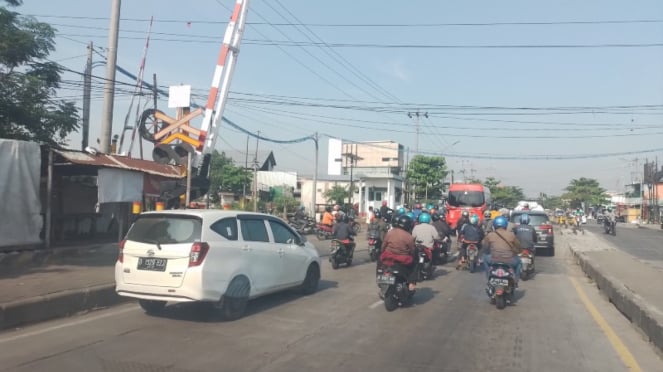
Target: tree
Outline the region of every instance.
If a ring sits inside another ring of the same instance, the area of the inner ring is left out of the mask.
[[[517,205],[518,202],[525,199],[523,191],[520,187],[514,186],[501,186],[501,181],[493,177],[488,177],[482,184],[489,189],[491,193],[492,201],[495,206],[506,207],[511,207]]]
[[[605,204],[605,202],[608,197],[605,189],[601,188],[598,180],[582,177],[579,179],[572,179],[569,184],[565,189],[567,192],[561,198],[569,200],[570,206],[572,208],[582,208],[585,202],[584,206]]]
[[[446,177],[448,172],[445,158],[440,156],[430,156],[416,155],[410,162],[408,166],[407,177],[408,181],[413,188],[415,193],[415,199],[422,196],[427,200],[433,200],[440,199],[445,187],[443,181]]]
[[[55,48],[54,43],[55,30],[49,25],[0,7],[0,137],[48,143],[54,145],[64,144],[67,136],[78,129],[78,111],[73,102],[58,100],[55,93],[61,82],[61,69],[59,65],[46,59]],[[22,0],[4,0],[9,6],[19,6]]]
[[[247,191],[251,191],[252,179],[252,174],[249,170],[234,165],[232,158],[228,157],[222,152],[214,151],[212,155],[210,170],[210,197],[214,202],[218,201],[218,192],[231,192],[235,195],[239,195],[243,193],[245,186]]]
[[[335,185],[327,191],[325,191],[324,196],[327,200],[329,202],[341,205],[345,204],[345,199],[350,197],[350,193],[347,187],[339,185]]]

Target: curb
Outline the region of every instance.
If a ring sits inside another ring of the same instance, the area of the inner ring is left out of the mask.
[[[80,312],[109,306],[128,301],[128,298],[118,296],[115,291],[115,283],[79,289],[68,290],[0,305],[0,330],[17,327],[23,325],[72,315]]]
[[[43,249],[32,250],[14,251],[0,252],[0,269],[20,269],[26,267],[39,267],[44,266],[59,259],[68,257],[79,256],[98,251],[103,247],[80,247],[66,248],[56,248],[47,250]]]
[[[659,353],[663,353],[663,323],[658,320],[652,311],[649,310],[646,303],[617,280],[611,276],[602,272],[600,266],[595,264],[582,253],[577,251],[569,243],[569,248],[576,260],[587,276],[595,282],[597,287],[620,312],[645,335],[650,342],[659,350]]]

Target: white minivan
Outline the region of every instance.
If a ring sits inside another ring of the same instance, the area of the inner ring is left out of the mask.
[[[314,246],[280,219],[270,215],[253,212],[191,209],[142,213],[136,220],[119,246],[118,258],[115,268],[116,292],[122,296],[137,298],[141,307],[148,313],[155,313],[163,309],[167,302],[208,302],[221,311],[226,319],[236,319],[242,316],[249,299],[285,289],[298,288],[305,294],[314,293],[317,289],[320,277],[320,257]]]

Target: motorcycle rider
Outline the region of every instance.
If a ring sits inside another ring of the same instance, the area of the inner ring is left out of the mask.
[[[413,216],[413,220],[416,221],[418,220],[418,216],[422,213],[422,207],[420,203],[416,203],[415,206],[416,207],[412,210]]]
[[[483,230],[478,226],[479,218],[476,214],[471,215],[468,223],[464,224],[461,228],[459,232],[459,240],[458,238],[460,256],[460,260],[459,264],[464,263],[467,258],[467,248],[469,244],[474,243],[476,244],[478,249],[481,250],[481,242],[484,237]]]
[[[333,226],[334,222],[334,217],[332,213],[332,208],[329,206],[327,206],[323,215],[321,223],[324,225],[328,226],[330,228]]]
[[[299,206],[294,215],[294,217],[296,224],[302,228],[306,225],[306,220],[307,216],[305,212],[305,208],[302,204],[302,206]]]
[[[435,213],[431,215],[432,220],[432,224],[438,232],[441,240],[446,238],[451,239],[452,231],[450,227],[446,222],[445,216],[438,213]]]
[[[616,223],[616,216],[612,210],[613,209],[608,207],[605,212],[604,225],[611,223]]]
[[[410,291],[416,290],[416,283],[419,273],[418,260],[415,260],[416,248],[414,238],[410,232],[412,228],[412,220],[406,213],[397,217],[394,226],[395,228],[388,231],[382,245],[382,253],[380,257],[380,263],[387,264],[399,263],[408,269],[407,277]]]
[[[431,222],[431,218],[430,214],[426,213],[420,213],[418,220],[419,223],[413,228],[412,233],[413,237],[415,238],[415,242],[421,242],[421,244],[427,248],[432,249],[434,245],[435,240],[439,240],[440,236],[436,228],[430,224]]]
[[[456,229],[457,237],[461,236],[460,235],[460,231],[463,226],[464,225],[469,222],[469,212],[465,210],[463,210],[461,215],[456,224]]]
[[[343,215],[340,219],[334,226],[332,232],[333,238],[342,242],[345,248],[350,249],[354,243],[353,238],[355,234],[354,231],[349,223],[349,218],[347,215]]]
[[[537,240],[537,237],[535,228],[529,225],[530,221],[529,214],[523,213],[520,217],[520,224],[513,228],[512,232],[514,233],[523,249],[527,249],[533,254],[535,251],[535,244]]]
[[[491,263],[496,262],[508,264],[515,270],[515,279],[516,287],[520,277],[521,265],[521,261],[519,255],[522,250],[519,240],[512,231],[507,230],[509,221],[504,216],[499,216],[493,220],[493,227],[494,231],[490,232],[482,241],[482,249],[484,270],[488,280],[490,273],[490,268]]]
[[[370,236],[373,232],[373,234],[377,233],[377,239],[376,246],[381,248],[382,243],[385,235],[388,230],[388,226],[384,219],[383,219],[381,214],[379,210],[376,210],[374,213],[375,218],[369,225],[367,229],[367,235]]]
[[[490,210],[486,210],[485,212],[484,210],[484,219],[482,223],[482,229],[484,232],[486,234],[492,230],[492,223],[491,212]]]

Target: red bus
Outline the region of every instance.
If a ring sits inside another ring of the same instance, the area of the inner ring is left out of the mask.
[[[470,215],[475,214],[479,216],[480,221],[483,221],[483,214],[485,210],[489,209],[491,201],[491,197],[490,190],[481,184],[476,183],[470,184],[454,183],[449,186],[448,196],[445,204],[446,210],[446,219],[451,228],[457,228],[456,224],[463,211],[468,211]]]

